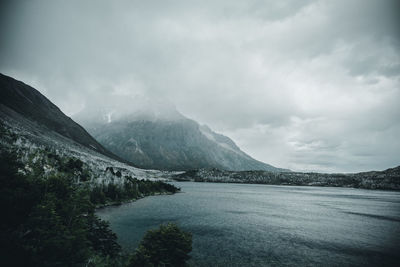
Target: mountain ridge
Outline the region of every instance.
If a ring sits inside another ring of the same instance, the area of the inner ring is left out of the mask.
[[[254,159],[241,150],[229,137],[213,132],[207,125],[201,125],[195,121],[187,118],[176,110],[162,107],[160,112],[153,110],[147,114],[139,110],[123,115],[119,115],[114,118],[98,112],[87,112],[83,111],[75,117],[102,145],[114,153],[142,168],[152,168],[164,170],[185,170],[203,168],[216,168],[228,170],[251,170],[286,171],[290,170],[278,168]],[[117,114],[120,112],[110,110],[108,114]],[[95,114],[92,118],[89,114]]]

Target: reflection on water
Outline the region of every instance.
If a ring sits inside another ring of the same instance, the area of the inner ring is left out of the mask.
[[[193,249],[191,263],[195,266],[311,266],[315,265],[327,266],[396,266],[400,261],[400,192],[376,191],[342,188],[306,187],[230,184],[196,183],[175,183],[182,188],[182,193],[172,195],[148,197],[132,203],[100,210],[98,214],[103,218],[110,221],[112,229],[117,233],[119,241],[124,248],[132,250],[136,247],[146,231],[166,222],[176,222],[182,228],[193,233]]]

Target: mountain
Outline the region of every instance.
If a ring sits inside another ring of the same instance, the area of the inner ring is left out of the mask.
[[[7,117],[26,125],[31,124],[43,126],[49,130],[78,143],[88,148],[114,159],[122,160],[107,150],[100,144],[82,127],[67,116],[55,105],[38,91],[30,86],[25,84],[10,77],[0,74],[0,112],[3,118]]]
[[[86,110],[77,115],[75,119],[85,126],[89,133],[105,147],[117,155],[143,168],[151,168],[165,170],[185,170],[203,168],[217,168],[227,170],[252,170],[285,171],[254,159],[242,151],[230,138],[212,131],[209,127],[200,125],[196,122],[185,117],[170,105],[155,104],[145,99],[127,101],[127,103],[122,104],[123,112],[117,107],[108,106],[107,108],[103,107],[102,111]],[[127,104],[133,108],[128,112]]]
[[[185,117],[181,114],[171,105],[137,98],[133,101],[125,97],[124,101],[117,110],[113,106],[113,102],[103,105],[101,111],[82,113],[79,117],[87,128],[89,133],[81,126],[63,113],[60,109],[34,88],[10,77],[0,74],[0,114],[3,122],[7,122],[21,135],[25,134],[32,141],[39,144],[50,143],[54,146],[62,144],[63,148],[80,146],[75,151],[80,151],[84,146],[87,155],[94,151],[114,160],[128,162],[142,168],[168,170],[184,170],[202,168],[218,168],[228,170],[258,170],[279,171],[283,170],[255,160],[239,149],[234,142],[227,137],[214,132],[206,126],[201,126],[196,122]]]
[[[142,179],[159,179],[168,178],[172,173],[161,172],[156,170],[145,170],[137,168],[109,151],[100,144],[82,127],[63,113],[60,109],[34,88],[0,73],[0,150],[17,151],[22,162],[28,169],[37,162],[42,162],[47,173],[51,173],[53,158],[81,160],[90,172],[91,181],[102,184],[115,183],[123,183],[126,176]],[[113,176],[117,171],[122,175],[117,179]]]

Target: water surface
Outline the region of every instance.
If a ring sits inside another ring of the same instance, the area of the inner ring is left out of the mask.
[[[182,188],[182,192],[174,195],[152,196],[122,206],[106,208],[98,211],[99,215],[110,222],[113,230],[117,233],[120,244],[127,250],[134,250],[147,230],[167,222],[175,222],[183,229],[193,233],[193,248],[191,264],[197,266],[358,266],[399,266],[400,260],[400,192],[342,188],[282,186],[183,182],[174,184]]]

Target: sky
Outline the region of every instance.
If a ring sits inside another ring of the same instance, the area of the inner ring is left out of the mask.
[[[155,102],[164,101],[171,103],[183,114],[233,139],[242,150],[257,159],[273,165],[298,171],[353,172],[384,169],[400,165],[400,0],[338,0],[332,1],[304,0],[270,1],[266,0],[226,1],[209,0],[195,1],[151,1],[57,1],[16,1],[0,1],[0,71],[35,87],[57,105],[69,116],[73,116],[89,105],[100,105],[99,97],[106,100],[110,96],[125,97],[146,96]]]

